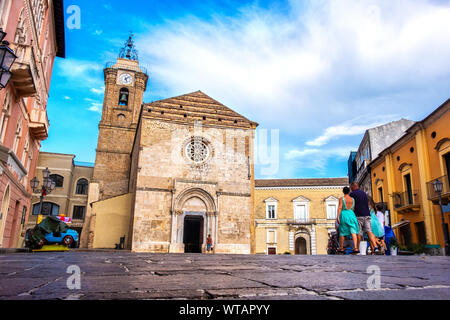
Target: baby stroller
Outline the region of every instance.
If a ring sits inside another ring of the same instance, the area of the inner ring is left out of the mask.
[[[332,255],[336,255],[339,248],[339,241],[338,232],[334,231],[333,231],[331,232],[330,232],[328,241],[327,250],[327,254]]]

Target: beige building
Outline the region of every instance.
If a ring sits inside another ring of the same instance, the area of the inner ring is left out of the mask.
[[[42,213],[46,215],[62,215],[72,218],[71,228],[76,230],[80,235],[83,230],[87,206],[88,206],[88,193],[89,183],[92,179],[93,173],[93,164],[78,162],[74,161],[76,155],[41,152],[40,151],[36,171],[36,176],[42,185],[43,178],[42,171],[48,168],[50,172],[50,178],[57,182],[54,191],[44,197],[42,208]],[[32,199],[32,211],[27,224],[27,228],[35,227],[40,209],[40,193],[34,193]]]
[[[212,236],[216,253],[233,253],[248,254],[252,252],[253,228],[253,141],[256,124],[200,91],[142,105],[143,94],[146,89],[148,77],[145,71],[138,63],[131,37],[117,61],[104,69],[105,83],[105,96],[99,135],[93,181],[90,186],[89,198],[92,208],[88,208],[86,221],[89,225],[89,232],[83,232],[81,243],[91,248],[113,248],[124,235],[128,249],[141,252],[204,252],[208,233]]]
[[[343,196],[342,189],[348,185],[348,178],[332,178],[328,179],[298,179],[276,180],[255,180],[255,233],[256,253],[263,254],[283,254],[288,252],[292,254],[306,254],[310,255],[327,254],[328,233],[335,230],[335,222],[337,215],[338,199]]]

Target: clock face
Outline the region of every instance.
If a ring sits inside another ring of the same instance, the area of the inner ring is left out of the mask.
[[[127,73],[125,73],[119,76],[121,77],[119,78],[121,83],[124,84],[128,85],[132,83],[133,79],[131,75]]]

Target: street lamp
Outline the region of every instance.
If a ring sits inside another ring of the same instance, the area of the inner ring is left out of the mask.
[[[10,69],[17,57],[14,52],[10,47],[9,49],[9,44],[7,41],[3,41],[6,35],[2,28],[0,28],[0,90],[6,87],[10,79],[12,74],[11,75]]]
[[[439,205],[441,213],[442,227],[443,231],[443,235],[445,246],[445,255],[450,255],[449,240],[448,234],[447,230],[445,226],[444,211],[443,211],[441,194],[443,190],[443,183],[437,179],[433,182],[433,187],[435,191],[438,195],[439,201]]]
[[[53,179],[49,178],[50,174],[50,172],[47,167],[42,173],[43,175],[44,180],[42,185],[40,189],[39,186],[39,181],[35,176],[30,182],[31,187],[35,193],[41,192],[40,193],[39,215],[43,214],[42,213],[42,210],[43,200],[45,196],[49,194],[54,190],[56,186],[56,182]]]

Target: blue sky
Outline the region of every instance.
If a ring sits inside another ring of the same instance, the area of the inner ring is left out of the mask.
[[[42,143],[42,151],[76,154],[78,161],[94,162],[104,87],[102,70],[107,62],[115,60],[130,31],[134,33],[141,64],[148,69],[151,78],[143,101],[148,102],[200,90],[259,124],[259,129],[279,130],[279,164],[278,171],[265,175],[258,164],[255,173],[258,178],[346,177],[348,152],[357,148],[365,129],[401,118],[420,120],[450,97],[450,2],[417,0],[263,1],[108,1],[64,0],[65,6],[78,5],[81,11],[81,29],[66,30],[66,59],[56,59],[47,109],[51,125],[49,138]]]

